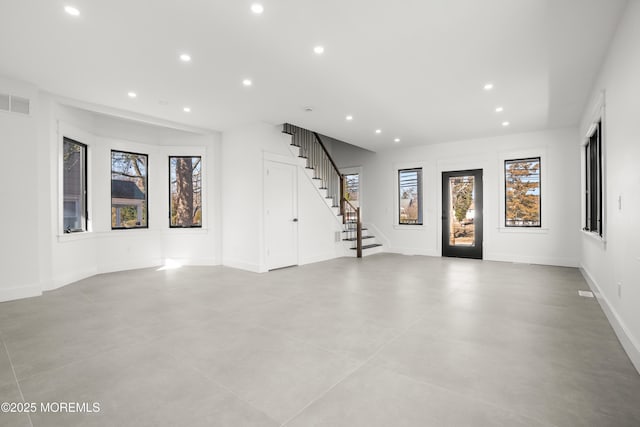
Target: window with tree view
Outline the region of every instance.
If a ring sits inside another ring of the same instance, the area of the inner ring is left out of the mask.
[[[86,156],[87,146],[68,138],[64,138],[63,144],[63,231],[67,233],[86,231],[87,227],[87,187],[86,189],[87,177]]]
[[[202,188],[201,157],[197,156],[187,157],[172,157],[169,158],[170,183],[170,227],[202,227]]]
[[[344,182],[345,188],[344,190],[345,198],[356,208],[360,206],[359,203],[360,202],[359,197],[360,190],[359,185],[359,174],[355,173],[351,174],[344,174]]]
[[[398,171],[399,195],[399,224],[404,225],[422,225],[423,221],[421,193],[422,195],[422,168],[415,168],[413,169],[402,169]]]
[[[541,227],[541,206],[540,157],[523,159],[509,160],[505,160],[505,227]]]
[[[147,178],[148,156],[144,154],[117,151],[111,150],[111,215],[112,229],[148,228],[148,193]]]

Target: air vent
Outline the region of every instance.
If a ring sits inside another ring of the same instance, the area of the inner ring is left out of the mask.
[[[5,111],[9,111],[10,109],[10,96],[6,94],[0,94],[0,110]]]
[[[15,113],[26,114],[27,116],[30,112],[30,103],[29,99],[24,98],[15,96],[11,96],[11,111]]]
[[[30,113],[30,101],[29,99],[13,95],[5,94],[0,93],[0,111],[4,111],[27,115],[31,114]]]
[[[589,298],[594,298],[594,294],[590,291],[586,291],[580,290],[578,292],[579,296]]]

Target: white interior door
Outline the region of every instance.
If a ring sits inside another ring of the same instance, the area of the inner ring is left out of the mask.
[[[265,207],[266,261],[268,270],[290,266],[298,264],[298,244],[297,191],[297,168],[293,165],[271,161],[265,161],[265,193],[264,199]]]

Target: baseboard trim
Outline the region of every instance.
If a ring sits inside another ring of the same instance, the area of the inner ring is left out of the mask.
[[[264,269],[259,265],[245,262],[245,261],[234,259],[225,258],[223,261],[222,265],[228,267],[248,271],[258,273],[264,272]]]
[[[530,264],[543,265],[566,267],[571,267],[575,268],[579,267],[579,263],[577,259],[573,258],[540,257],[534,256],[520,256],[511,254],[489,253],[484,252],[483,259],[490,261],[509,262]]]
[[[141,260],[137,262],[133,262],[124,264],[106,265],[99,266],[98,270],[95,274],[102,274],[109,273],[132,270],[149,268],[160,267],[164,264],[162,259],[158,258],[154,258],[147,260]]]
[[[9,288],[0,288],[0,302],[4,302],[27,298],[34,297],[42,295],[42,289],[40,285],[28,285],[26,286],[15,287]]]
[[[98,273],[96,269],[87,270],[64,275],[54,278],[44,289],[44,291],[49,291],[57,289],[67,285],[84,279],[95,275]]]
[[[304,265],[331,260],[340,257],[334,252],[330,252],[332,253],[327,252],[327,253],[310,257],[304,258],[299,260],[299,265]]]
[[[579,269],[598,301],[608,320],[627,354],[635,368],[640,374],[640,344],[629,331],[629,329],[613,307],[609,302],[606,296],[602,293],[601,289],[593,277],[583,265],[580,265]]]
[[[162,264],[166,264],[168,260],[169,260],[183,266],[216,266],[221,264],[217,260],[210,258],[190,258],[166,257]]]
[[[420,248],[412,248],[385,246],[385,252],[410,256],[420,256],[439,257],[439,254],[433,251]]]

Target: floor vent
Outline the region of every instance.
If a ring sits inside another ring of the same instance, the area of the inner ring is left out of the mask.
[[[31,114],[30,113],[30,100],[26,98],[21,97],[7,94],[0,94],[0,111],[4,111],[27,115]]]
[[[578,292],[579,296],[589,298],[594,298],[594,296],[593,292],[589,291],[585,291],[579,290]]]

